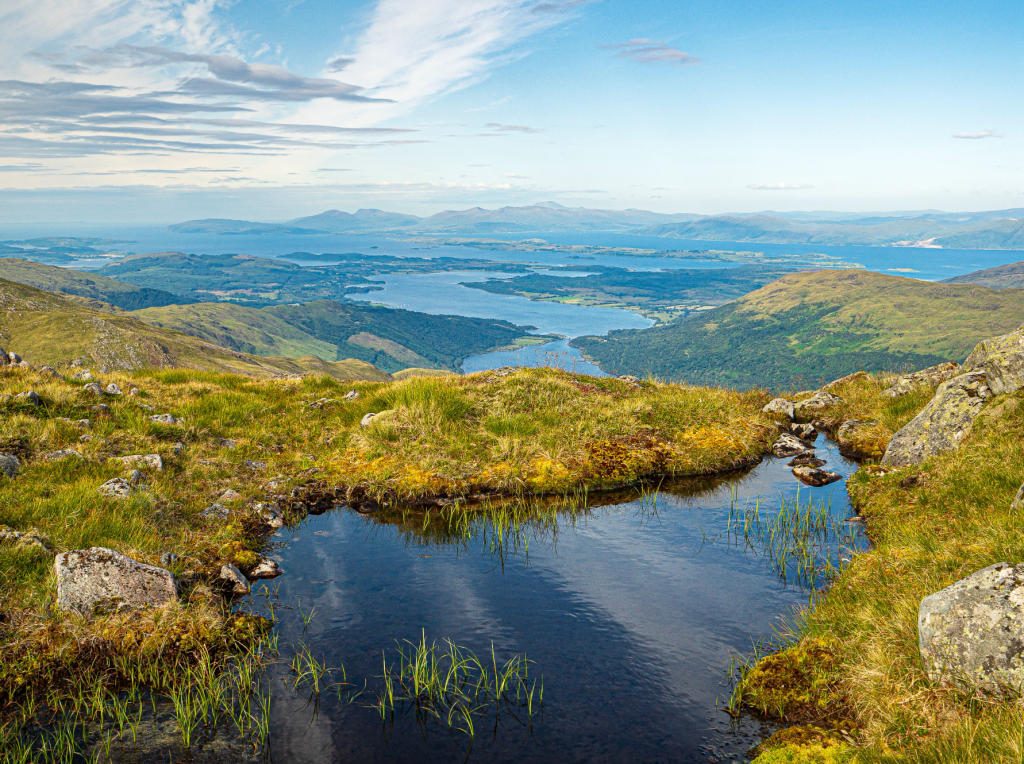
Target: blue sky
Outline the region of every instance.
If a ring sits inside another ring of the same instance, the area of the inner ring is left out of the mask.
[[[554,200],[563,204],[667,211],[998,209],[1024,206],[1020,87],[1024,66],[1020,35],[1024,5],[1016,3],[623,2],[619,0],[332,0],[5,0],[0,10],[0,220],[127,219],[160,221],[201,215],[280,220],[332,208],[376,207],[425,214],[443,209]]]

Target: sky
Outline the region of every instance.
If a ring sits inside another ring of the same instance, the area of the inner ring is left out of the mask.
[[[888,2],[516,0],[0,0],[0,222],[83,220],[172,222],[201,216],[280,221],[329,209],[379,208],[424,215],[446,209],[527,204],[549,200],[572,206],[676,212],[975,210],[1024,207],[1023,3],[1016,2]]]

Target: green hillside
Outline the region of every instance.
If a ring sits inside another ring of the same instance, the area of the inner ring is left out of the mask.
[[[133,310],[150,307],[169,305],[187,301],[167,291],[146,287],[139,287],[97,274],[81,272],[18,258],[0,258],[0,277],[49,291],[56,291],[102,301],[126,310]]]
[[[151,368],[181,368],[237,373],[259,377],[289,376],[311,372],[324,373],[339,379],[385,380],[390,377],[364,361],[348,359],[334,363],[310,356],[300,358],[262,357],[237,352],[173,330],[151,326],[128,314],[96,310],[82,304],[80,300],[0,278],[0,304],[5,309],[0,315],[0,347],[18,353],[31,364],[64,367],[72,361],[81,359],[84,365],[99,371],[132,370]]]
[[[1024,261],[1023,261],[977,271],[943,280],[943,283],[973,284],[994,289],[1015,288],[1024,288]]]
[[[859,370],[880,371],[923,368],[946,360],[962,360],[979,340],[1010,331],[1024,323],[1024,291],[932,283],[862,271],[821,271],[788,275],[729,304],[649,330],[612,332],[608,337],[583,337],[573,341],[589,358],[611,373],[652,374],[660,378],[731,387],[808,388]]]

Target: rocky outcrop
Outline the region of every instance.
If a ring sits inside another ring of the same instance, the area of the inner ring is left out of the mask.
[[[813,453],[813,448],[803,441],[790,433],[783,433],[773,445],[772,452],[776,457],[783,458],[790,457],[809,452]]]
[[[160,605],[177,599],[177,586],[173,575],[167,570],[142,563],[112,550],[100,547],[93,548],[57,554],[54,564],[57,581],[57,605],[61,610],[78,612],[84,615],[100,612],[112,612],[124,609]]]
[[[792,471],[794,475],[802,482],[813,487],[821,487],[842,479],[840,474],[830,471],[824,470],[813,466],[807,465],[794,467]]]
[[[1024,683],[1024,563],[1013,565],[1004,562],[987,567],[922,600],[918,620],[920,654],[927,673],[932,680],[991,690],[1003,688],[1019,689]]]
[[[41,405],[41,400],[39,395],[34,391],[30,390],[17,394],[16,398],[35,406]]]
[[[935,387],[945,381],[962,373],[960,365],[955,362],[947,362],[913,373],[903,375],[897,378],[890,387],[880,394],[885,397],[897,398],[907,394],[920,385],[925,384]]]
[[[940,385],[933,398],[916,417],[893,436],[880,463],[886,466],[899,467],[916,465],[931,456],[955,449],[970,432],[975,419],[980,412],[984,401],[992,395],[984,372],[970,372],[950,379]]]
[[[794,404],[794,419],[798,422],[811,422],[824,410],[836,404],[841,402],[842,399],[835,395],[826,391],[819,391],[810,398],[795,402]]]
[[[969,371],[982,372],[986,375],[989,388],[996,395],[1013,393],[1024,386],[1024,326],[1014,332],[981,342],[977,345],[965,362],[964,367]]]
[[[794,406],[792,402],[784,398],[779,397],[774,399],[767,404],[762,409],[763,413],[772,414],[780,414],[792,421],[794,417]]]

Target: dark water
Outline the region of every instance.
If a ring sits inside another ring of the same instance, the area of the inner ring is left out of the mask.
[[[560,368],[572,373],[585,374],[592,376],[602,377],[610,376],[596,365],[585,360],[580,350],[570,345],[568,338],[508,351],[497,351],[467,357],[462,365],[463,372],[470,373],[508,366],[523,367],[549,367]]]
[[[606,505],[528,526],[497,551],[483,521],[467,537],[449,533],[436,511],[425,531],[423,513],[361,516],[343,507],[281,532],[277,554],[286,574],[268,585],[278,593],[270,600],[296,609],[278,609],[282,659],[273,678],[271,753],[280,762],[524,762],[741,762],[747,749],[770,730],[748,715],[734,722],[719,709],[729,692],[723,681],[733,655],[750,652],[753,641],[769,636],[808,601],[809,589],[796,581],[783,582],[757,544],[745,548],[735,517],[762,497],[765,518],[800,486],[782,461],[769,459],[748,473],[720,480],[677,485],[649,497],[604,497]],[[417,641],[424,633],[428,642],[448,639],[489,659],[492,646],[499,662],[525,652],[533,679],[543,675],[543,708],[529,718],[482,711],[473,738],[436,724],[421,726],[411,711],[384,725],[378,710],[369,707],[381,690],[382,650],[390,663],[396,658],[395,641]],[[350,704],[326,693],[318,702],[290,688],[286,665],[299,643],[333,668],[344,664],[348,681],[367,690]],[[799,488],[800,501],[830,502],[837,529],[850,512],[843,481],[821,489]],[[821,441],[819,451],[833,469],[847,475],[855,468]],[[827,540],[833,562],[838,562],[840,539],[832,532]],[[307,631],[298,614],[316,609]]]

